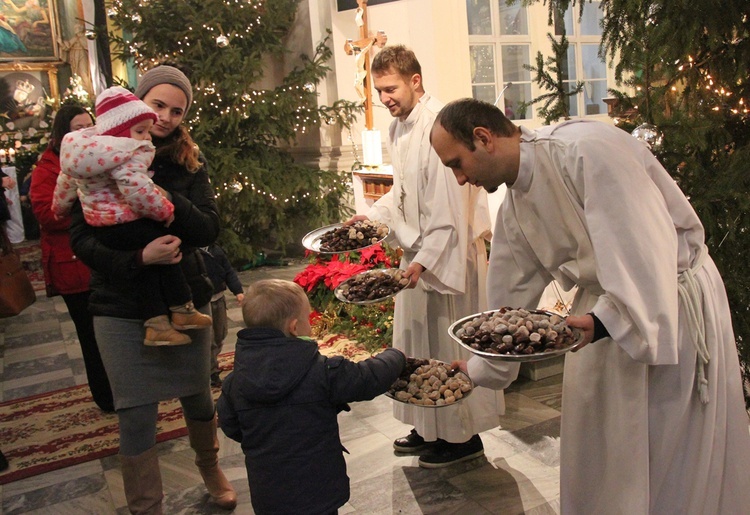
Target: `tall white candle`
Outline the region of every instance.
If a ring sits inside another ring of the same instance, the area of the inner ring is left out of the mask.
[[[381,139],[379,130],[366,130],[362,132],[363,152],[363,165],[368,166],[377,167],[382,165],[382,150]]]

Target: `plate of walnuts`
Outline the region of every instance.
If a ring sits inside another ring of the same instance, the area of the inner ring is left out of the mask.
[[[459,402],[470,395],[474,386],[470,378],[461,371],[451,369],[450,365],[438,360],[413,358],[408,357],[404,368],[398,379],[391,386],[385,395],[395,401],[429,408],[437,408],[449,406]]]
[[[403,276],[403,270],[392,268],[372,269],[355,275],[340,284],[334,291],[335,297],[342,302],[362,305],[378,303],[394,296],[409,284],[409,280]]]
[[[327,254],[335,254],[359,250],[379,243],[385,239],[390,232],[390,228],[385,224],[369,220],[363,220],[347,225],[340,223],[325,226],[310,232],[303,237],[302,243],[305,248],[316,253]]]
[[[585,334],[580,329],[568,327],[563,316],[552,312],[519,308],[504,307],[497,310],[483,312],[467,316],[453,323],[448,329],[451,337],[470,352],[488,359],[518,362],[538,361],[558,356],[575,349],[582,343]]]

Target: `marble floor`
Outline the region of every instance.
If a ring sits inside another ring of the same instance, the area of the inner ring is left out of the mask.
[[[519,379],[506,393],[507,412],[500,427],[481,434],[486,456],[443,469],[431,470],[419,468],[416,456],[396,455],[392,448],[392,440],[406,434],[410,428],[392,417],[392,400],[382,396],[372,401],[352,404],[352,411],[339,416],[342,441],[351,454],[346,455],[351,485],[351,499],[338,513],[365,514],[550,514],[559,513],[559,431],[562,375],[557,375],[538,381]],[[41,291],[37,302],[18,317],[0,320],[0,400],[5,401],[85,383],[86,379],[80,350],[72,323],[60,298],[47,299]],[[112,456],[0,486],[1,514],[128,514],[117,456]],[[194,454],[185,437],[158,444],[165,494],[165,514],[227,513],[208,504],[206,492],[193,462]],[[221,436],[221,467],[238,492],[240,502],[234,513],[252,514],[243,458],[239,444]],[[243,285],[267,277],[292,278],[304,265],[293,263],[289,266],[257,268],[240,274]],[[233,350],[235,335],[242,322],[238,307],[229,305],[230,333],[225,342],[225,352]]]

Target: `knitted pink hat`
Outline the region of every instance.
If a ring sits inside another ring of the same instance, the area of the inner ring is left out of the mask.
[[[100,93],[96,101],[96,126],[98,134],[120,137],[130,137],[130,128],[144,120],[151,119],[156,123],[158,116],[148,105],[124,88],[115,86],[107,89]]]

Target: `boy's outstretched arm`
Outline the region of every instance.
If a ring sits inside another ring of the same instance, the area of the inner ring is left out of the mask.
[[[370,400],[377,396],[386,392],[391,385],[398,378],[406,363],[406,358],[400,350],[389,348],[375,356],[357,363],[352,362],[342,357],[335,357],[327,359],[328,374],[331,391],[332,402],[339,404],[358,401]]]

